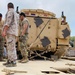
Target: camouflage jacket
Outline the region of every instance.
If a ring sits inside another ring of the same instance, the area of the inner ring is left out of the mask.
[[[7,31],[7,34],[11,34],[17,36],[18,36],[18,30],[19,22],[18,24],[19,20],[18,22],[19,18],[17,14],[14,10],[15,9],[10,8],[7,12],[5,18],[5,22],[3,28],[6,26],[10,27],[9,28]]]
[[[29,22],[28,19],[24,18],[24,20],[22,21],[20,21],[19,25],[20,31],[20,35],[21,35],[23,28],[24,23],[25,24],[28,25],[28,27],[26,31],[27,34],[28,32],[29,26]]]

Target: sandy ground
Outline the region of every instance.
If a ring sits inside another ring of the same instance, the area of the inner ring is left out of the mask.
[[[7,67],[3,66],[3,63],[5,62],[0,62],[0,75],[5,75],[5,72],[2,72],[2,71],[4,68],[7,69],[19,71],[25,71],[28,73],[16,73],[12,75],[70,75],[70,74],[67,73],[67,74],[58,70],[54,69],[57,68],[61,68],[59,69],[64,68],[64,69],[69,68],[75,68],[75,66],[69,65],[71,66],[67,65],[65,65],[69,63],[70,64],[75,64],[75,61],[67,60],[63,59],[59,59],[61,60],[55,61],[42,60],[38,60],[30,61],[27,63],[18,63],[18,60],[17,62],[17,66],[15,67]],[[43,72],[46,71],[51,73],[42,73],[42,70]],[[70,73],[72,74],[71,75],[75,75],[75,74]],[[54,74],[54,72],[55,72],[55,73]]]

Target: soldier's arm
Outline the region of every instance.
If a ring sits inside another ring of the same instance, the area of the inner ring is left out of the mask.
[[[28,27],[28,23],[29,22],[25,21],[23,27],[22,35],[24,35],[25,34]]]
[[[5,26],[2,33],[2,36],[5,37],[7,33],[8,27],[9,26]]]
[[[27,23],[26,25],[25,23],[23,26],[22,36],[23,35],[25,34],[28,27]]]
[[[7,26],[5,26],[3,30],[3,31],[7,32],[7,31],[9,27]]]
[[[10,10],[7,14],[6,23],[5,22],[4,26],[8,26],[9,27],[10,26],[13,19],[14,15]]]
[[[10,10],[7,14],[6,22],[3,27],[3,29],[2,36],[5,37],[7,33],[7,31],[12,21],[13,15],[13,14]]]

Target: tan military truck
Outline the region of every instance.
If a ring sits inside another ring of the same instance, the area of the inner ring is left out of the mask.
[[[29,27],[29,31],[28,38],[29,36],[28,43],[28,48],[29,54],[29,58],[32,59],[38,56],[45,59],[51,59],[49,58],[57,59],[61,57],[69,47],[70,31],[70,29],[68,23],[66,22],[66,18],[63,14],[62,12],[62,16],[60,18],[56,18],[56,15],[54,13],[47,11],[39,9],[22,9],[21,12],[24,12],[26,15],[26,17],[29,21],[29,25],[30,23]],[[20,49],[20,47],[18,44],[18,48]]]

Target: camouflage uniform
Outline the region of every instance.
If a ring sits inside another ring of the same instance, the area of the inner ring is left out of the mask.
[[[8,60],[15,61],[17,59],[16,50],[16,44],[15,46],[16,40],[16,36],[12,35],[7,35],[7,44],[8,56]]]
[[[4,46],[4,42],[1,32],[2,34],[2,29],[4,22],[5,21],[0,21],[0,59],[4,58],[3,57],[3,52]]]
[[[6,38],[7,44],[8,58],[8,60],[12,61],[16,61],[17,57],[16,52],[16,44],[15,46],[16,42],[16,36],[18,36],[18,17],[16,12],[14,12],[14,9],[10,8],[6,14],[4,27],[7,26],[10,28],[7,30],[7,34]]]
[[[21,34],[23,29],[23,26],[24,24],[29,25],[29,23],[28,20],[25,17],[23,21],[20,21],[20,37],[19,38],[20,39],[20,50],[23,58],[26,60],[28,60],[27,41],[28,40],[28,28],[27,29],[25,35],[21,36]],[[28,27],[29,27],[29,26]]]

